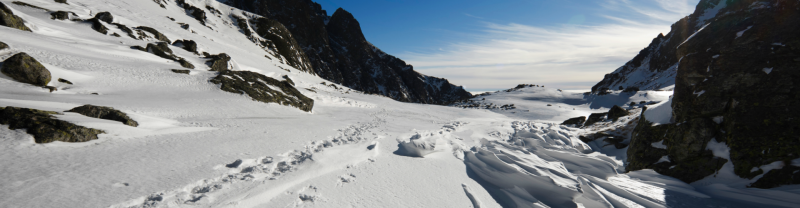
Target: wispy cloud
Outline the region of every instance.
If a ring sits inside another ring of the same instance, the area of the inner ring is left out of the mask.
[[[596,15],[608,19],[607,23],[598,25],[564,25],[553,27],[539,27],[521,24],[499,24],[483,21],[484,29],[481,34],[474,35],[474,41],[453,43],[443,50],[427,53],[408,53],[400,55],[418,70],[426,74],[448,78],[454,83],[464,85],[470,90],[484,90],[509,88],[522,83],[541,84],[568,89],[587,89],[600,80],[604,74],[609,73],[629,60],[645,47],[660,33],[667,33],[672,23],[693,11],[692,0],[649,0],[650,4],[632,3],[628,0],[609,0],[602,5],[610,12]]]

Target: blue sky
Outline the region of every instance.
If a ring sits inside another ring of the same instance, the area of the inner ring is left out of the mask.
[[[588,89],[603,77],[632,58],[660,33],[667,33],[671,24],[692,12],[699,0],[502,0],[494,1],[460,0],[316,0],[331,15],[339,6],[352,13],[360,23],[367,40],[388,53],[405,60],[421,73],[445,78],[472,91],[490,91],[510,88],[522,83],[538,84],[565,89]]]

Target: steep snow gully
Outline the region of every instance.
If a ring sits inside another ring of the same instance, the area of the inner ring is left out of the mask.
[[[0,61],[23,52],[39,61],[53,76],[46,88],[23,83],[9,76],[0,74],[0,108],[12,107],[36,109],[53,119],[104,131],[94,140],[81,143],[54,142],[39,143],[24,129],[10,129],[11,125],[0,125],[0,201],[3,207],[396,207],[796,207],[800,202],[800,186],[787,186],[771,189],[747,188],[747,181],[733,174],[733,164],[728,164],[717,174],[691,184],[647,170],[625,172],[627,146],[630,134],[645,106],[658,110],[643,114],[662,123],[669,122],[671,91],[610,92],[601,95],[547,88],[534,85],[484,94],[465,103],[446,106],[398,102],[385,96],[364,93],[327,81],[308,71],[307,66],[294,67],[303,56],[281,53],[280,47],[295,47],[297,43],[283,42],[285,30],[258,16],[212,0],[70,0],[66,1],[36,0],[13,1],[0,0],[13,14],[22,19],[30,31],[0,26]],[[112,107],[138,123],[138,127],[66,111],[85,104]],[[568,119],[592,114],[595,124],[583,127],[559,124]],[[604,115],[615,106],[622,106],[629,113],[613,120]],[[728,157],[725,143],[708,144],[716,156]],[[211,79],[225,79],[231,82],[211,83]],[[585,135],[603,135],[591,140]],[[236,92],[242,86],[253,88]]]

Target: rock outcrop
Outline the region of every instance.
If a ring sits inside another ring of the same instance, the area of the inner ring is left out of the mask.
[[[125,113],[110,107],[99,106],[89,105],[84,105],[65,111],[68,112],[72,112],[80,114],[85,116],[102,119],[117,121],[121,122],[126,125],[136,127],[137,127],[139,123],[129,117]]]
[[[246,94],[254,100],[266,103],[277,103],[283,105],[295,107],[307,112],[309,112],[313,109],[314,101],[301,93],[287,81],[280,81],[256,72],[223,70],[214,78],[210,82],[215,84],[219,84],[222,90],[232,93],[241,94]]]
[[[574,125],[577,127],[581,127],[586,120],[586,118],[585,116],[581,116],[579,117],[571,118],[563,122],[562,125]]]
[[[0,70],[3,74],[12,78],[17,81],[34,85],[44,87],[51,81],[51,73],[40,63],[34,58],[23,52],[14,55],[11,57],[5,60]]]
[[[13,11],[9,8],[2,2],[0,2],[0,25],[30,32],[32,30],[26,26],[25,25],[23,20],[19,17],[15,15],[14,15]]]
[[[302,50],[293,49],[293,54],[303,53],[308,59],[308,64],[313,68],[313,72],[323,78],[331,81],[363,92],[383,95],[399,101],[435,104],[446,104],[472,97],[462,87],[451,84],[446,80],[421,74],[413,70],[412,66],[397,58],[385,53],[367,41],[361,31],[360,25],[352,14],[340,8],[332,16],[328,16],[326,11],[321,9],[320,5],[309,0],[257,0],[253,1],[237,0],[222,0],[222,2],[246,11],[252,12],[291,27],[287,27]]]
[[[800,11],[800,2],[783,0],[701,0],[693,14],[675,23],[667,36],[660,36],[633,60],[596,85],[593,90],[618,86],[626,79],[631,79],[624,73],[647,69],[653,72],[674,68],[675,84],[672,115],[676,124],[650,126],[642,119],[633,135],[633,140],[628,151],[629,171],[650,168],[660,173],[691,182],[713,174],[726,162],[731,162],[736,175],[750,180],[762,175],[751,187],[768,188],[800,182],[790,178],[800,178],[798,169],[791,161],[800,157],[800,127],[797,123],[800,113],[796,108],[800,103],[800,50]],[[707,147],[712,144],[724,144],[730,151],[730,160],[714,156]],[[653,142],[661,142],[666,148],[662,151],[651,148]],[[668,156],[671,162],[654,163],[654,158]],[[766,169],[766,165],[780,162],[781,169]],[[659,84],[649,83],[638,87],[645,89]]]
[[[9,129],[26,129],[27,133],[33,135],[36,143],[48,143],[56,141],[69,142],[84,142],[97,139],[97,135],[105,132],[101,130],[93,129],[77,125],[64,121],[56,119],[55,115],[60,113],[55,112],[24,108],[12,107],[0,107],[0,124],[9,125]]]
[[[8,48],[10,47],[6,44],[2,42],[0,42],[0,50],[3,50]]]

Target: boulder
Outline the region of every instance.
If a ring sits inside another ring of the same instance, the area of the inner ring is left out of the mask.
[[[614,120],[615,122],[618,118],[629,115],[628,114],[628,111],[621,107],[616,105],[614,105],[609,111],[607,115],[608,115],[608,119]]]
[[[581,127],[586,120],[586,117],[584,116],[579,117],[571,118],[563,122],[562,125],[574,125],[577,127]]]
[[[228,63],[231,59],[231,57],[224,53],[219,54],[207,56],[206,58],[210,58],[212,60],[210,60],[205,63],[211,67],[210,71],[216,71],[220,72],[228,70]]]
[[[92,23],[92,29],[102,34],[107,34],[108,32],[108,28],[103,25],[99,19],[94,18],[87,20]]]
[[[608,113],[594,113],[592,114],[591,114],[584,124],[584,126],[590,126],[597,122],[604,121],[607,114]]]
[[[134,39],[141,39],[134,35],[133,30],[132,30],[125,25],[118,23],[110,23],[116,26],[119,29],[127,33],[128,36]]]
[[[222,90],[232,93],[239,94],[246,94],[256,101],[267,103],[275,103],[298,108],[304,111],[309,112],[313,109],[314,101],[301,93],[287,81],[280,81],[256,72],[223,70],[214,78],[210,82],[215,84],[219,84]]]
[[[187,51],[192,52],[196,54],[198,54],[197,48],[197,44],[195,41],[191,40],[178,40],[173,43],[174,46],[180,47]]]
[[[80,126],[64,121],[56,119],[53,115],[60,114],[56,112],[14,107],[0,107],[0,124],[9,125],[9,129],[26,129],[27,133],[32,135],[36,143],[48,143],[56,141],[69,142],[84,142],[97,139],[99,134],[105,133],[104,131]]]
[[[13,12],[2,2],[0,2],[0,25],[26,31],[32,31],[28,27],[24,25],[24,21],[19,17],[13,14]]]
[[[149,43],[146,48],[146,51],[153,54],[166,59],[175,60],[177,61],[178,59],[175,55],[171,54],[174,52],[169,48],[169,46],[167,43],[163,42],[160,42],[156,43]]]
[[[51,81],[51,73],[40,63],[37,60],[23,52],[16,54],[5,60],[0,71],[1,72],[17,81],[44,87]]]
[[[168,43],[172,43],[165,35],[154,29],[149,27],[144,26],[141,26],[133,28],[136,29],[148,32],[154,35],[157,40],[163,41]]]
[[[6,44],[2,42],[0,42],[0,50],[3,50],[8,48],[10,47]]]
[[[112,13],[106,12],[99,12],[101,13],[97,13],[94,18],[107,23],[110,24],[112,24],[113,20],[113,15],[110,14]]]
[[[58,81],[64,83],[72,85],[73,83],[65,79],[61,78],[59,78]]]
[[[282,76],[287,82],[293,86],[295,86],[295,84],[292,79],[290,79],[288,75],[283,75],[285,76]]]
[[[84,105],[72,109],[65,112],[71,112],[78,113],[82,115],[90,117],[117,121],[121,122],[126,125],[137,127],[139,123],[130,118],[125,113],[110,107],[99,106],[89,105]]]
[[[74,14],[73,13],[66,11],[57,11],[51,13],[51,19],[56,20],[70,20],[70,14]]]
[[[67,1],[68,0],[55,0],[55,2],[59,3],[68,4]]]
[[[171,69],[171,70],[172,72],[182,74],[190,74],[190,70],[173,69]]]

